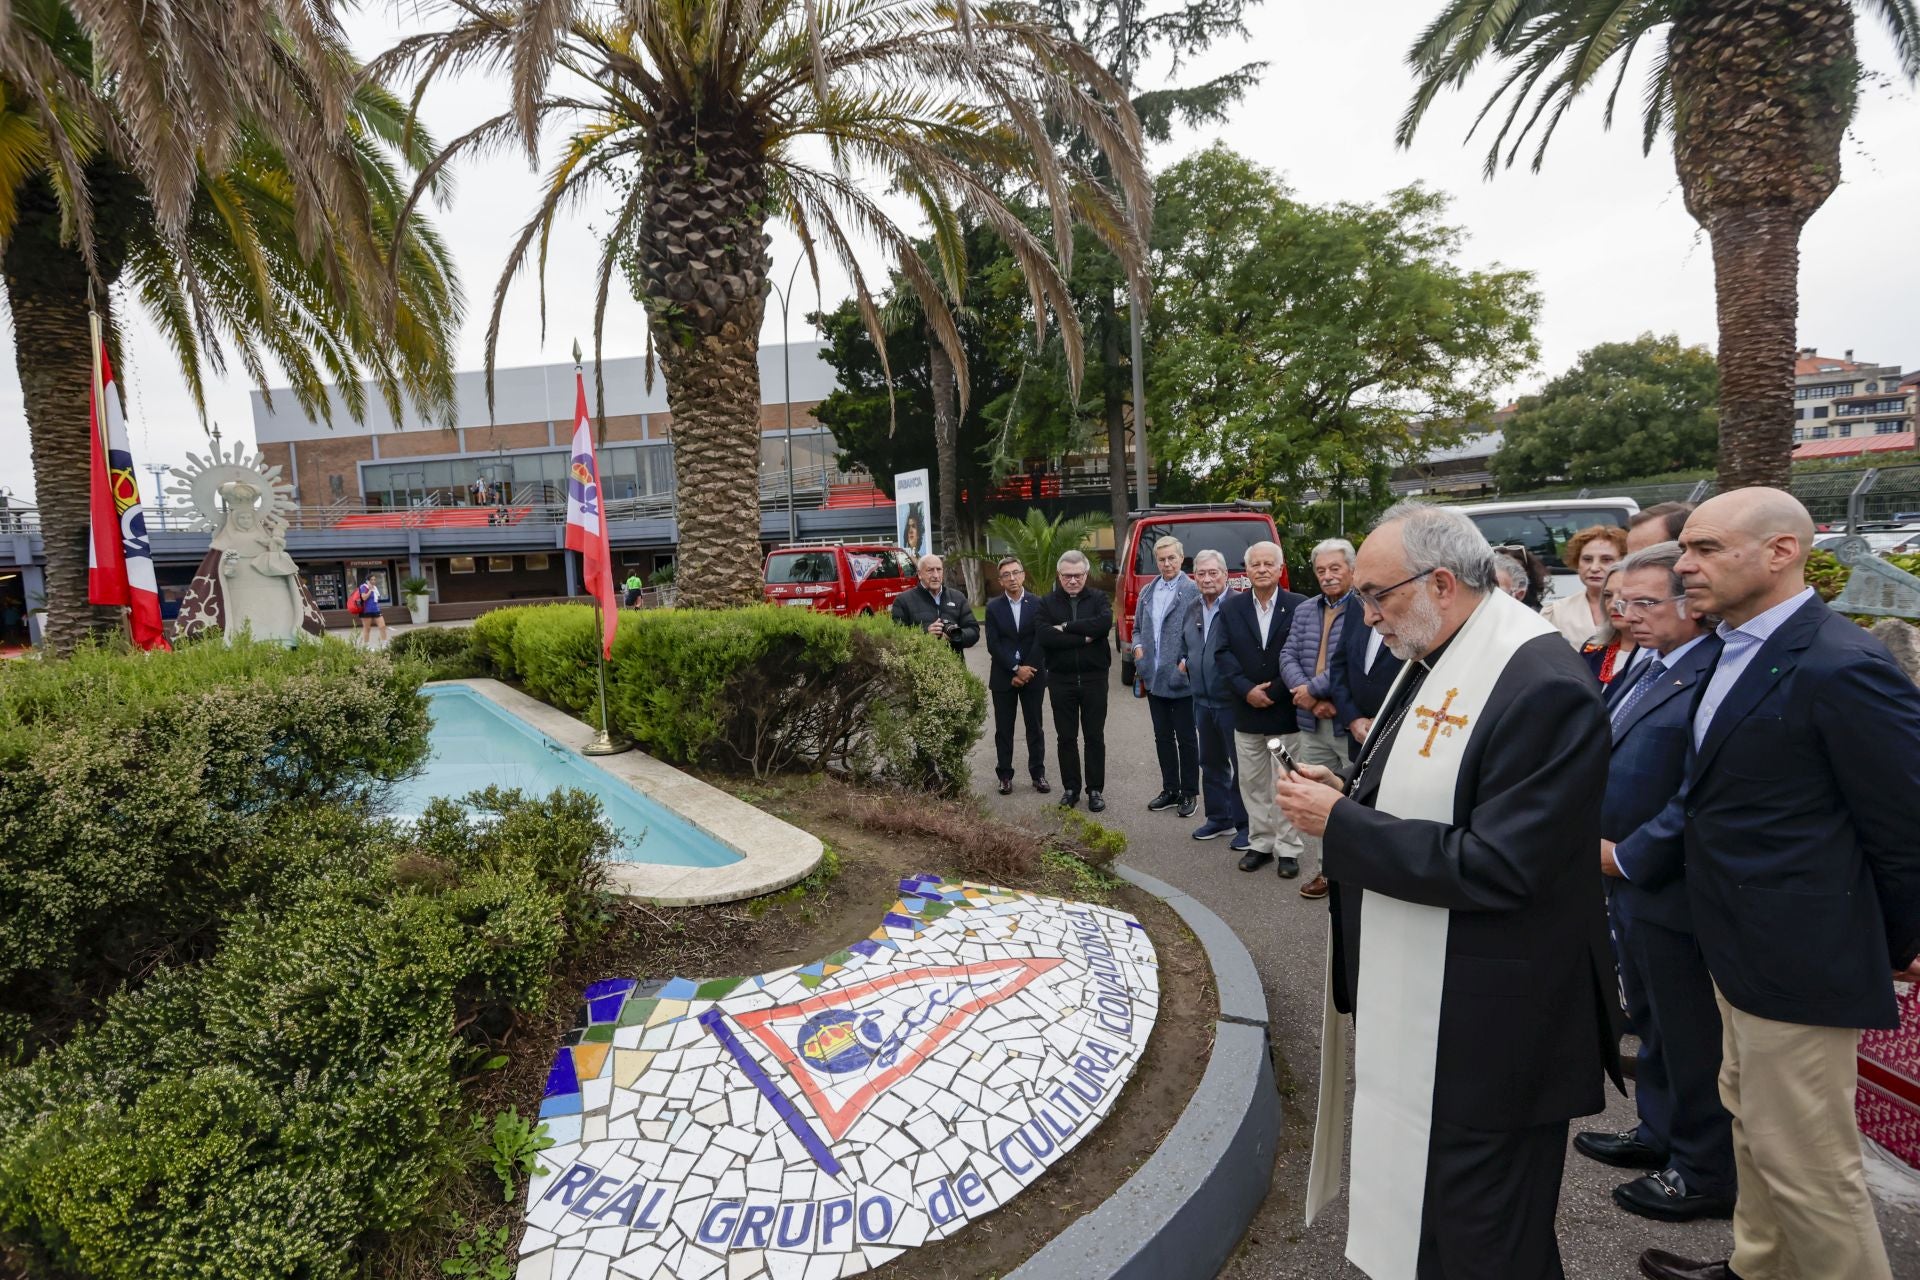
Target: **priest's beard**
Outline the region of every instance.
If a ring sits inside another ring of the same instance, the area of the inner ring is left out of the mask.
[[[1433,649],[1445,621],[1435,599],[1424,591],[1418,591],[1410,605],[1407,614],[1397,625],[1395,639],[1387,645],[1393,656],[1403,661],[1414,661],[1424,657]]]

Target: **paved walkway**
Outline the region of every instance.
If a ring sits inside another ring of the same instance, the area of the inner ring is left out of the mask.
[[[1116,687],[1110,700],[1107,822],[1129,835],[1129,863],[1199,898],[1236,930],[1251,952],[1267,992],[1276,1062],[1287,1114],[1271,1192],[1240,1251],[1222,1274],[1237,1280],[1285,1277],[1318,1280],[1364,1280],[1361,1272],[1344,1261],[1345,1198],[1309,1231],[1300,1226],[1317,1081],[1326,908],[1298,897],[1298,881],[1280,881],[1270,869],[1252,875],[1239,872],[1224,840],[1195,843],[1188,834],[1200,821],[1146,811],[1145,803],[1159,788],[1146,705]],[[1657,1246],[1700,1258],[1724,1258],[1732,1245],[1728,1223],[1659,1224],[1624,1213],[1612,1204],[1608,1192],[1627,1175],[1570,1152],[1558,1221],[1567,1272],[1575,1280],[1621,1280],[1638,1275],[1635,1259],[1644,1247]],[[973,758],[973,779],[995,813],[1014,822],[1043,818],[1057,796],[1039,797],[1025,783],[1024,745],[1016,745],[1017,791],[1007,798],[994,794],[991,718]],[[1881,1203],[1881,1220],[1896,1276],[1920,1277],[1920,1206]],[[1610,1090],[1609,1111],[1586,1125],[1625,1128],[1633,1122],[1631,1104]],[[986,671],[983,645],[967,654],[976,675]],[[1059,781],[1048,722],[1049,777]],[[1309,875],[1318,851],[1310,850]]]

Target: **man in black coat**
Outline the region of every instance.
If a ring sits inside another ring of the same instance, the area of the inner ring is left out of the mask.
[[[1360,1086],[1354,1109],[1353,1196],[1348,1256],[1390,1254],[1398,1267],[1416,1261],[1420,1280],[1561,1280],[1555,1221],[1570,1118],[1601,1110],[1603,1069],[1617,1076],[1618,997],[1606,935],[1599,869],[1584,851],[1596,847],[1608,756],[1607,727],[1598,689],[1585,665],[1557,634],[1495,586],[1493,553],[1468,516],[1410,501],[1388,511],[1360,548],[1354,587],[1368,621],[1408,664],[1350,779],[1311,764],[1277,784],[1281,806],[1301,832],[1322,836],[1332,922],[1331,1004],[1357,1018]],[[1432,1083],[1410,1106],[1428,1108],[1425,1130],[1402,1114],[1382,1119],[1368,1092],[1392,1096],[1385,1075]],[[1425,1166],[1422,1196],[1381,1174],[1398,1160]],[[1355,1010],[1375,963],[1384,964],[1381,1007]],[[1315,1160],[1329,1141],[1336,1161],[1340,1122],[1323,1107]],[[1380,1136],[1416,1133],[1427,1139],[1424,1151],[1412,1137],[1384,1152]],[[1435,804],[1444,817],[1396,815]],[[1375,1206],[1417,1216],[1384,1220]],[[1423,1039],[1406,1040],[1401,1029],[1424,1026]],[[1436,986],[1437,1011],[1420,987]]]
[[[918,560],[919,585],[896,597],[890,614],[895,623],[915,627],[945,638],[956,656],[977,642],[980,634],[978,623],[963,593],[944,586],[944,565],[940,556],[929,554]]]
[[[989,600],[985,612],[985,631],[989,662],[988,684],[995,720],[996,773],[1001,795],[1012,793],[1015,714],[1024,718],[1030,779],[1036,791],[1044,794],[1051,790],[1046,777],[1044,737],[1041,722],[1046,673],[1039,636],[1043,628],[1040,601],[1025,589],[1025,568],[1017,557],[1007,556],[998,562],[998,575],[1004,594]]]
[[[1111,652],[1105,640],[1112,626],[1111,604],[1105,593],[1086,584],[1091,565],[1084,554],[1076,550],[1063,554],[1058,561],[1055,590],[1042,601],[1040,642],[1045,653],[1063,790],[1059,804],[1073,808],[1085,783],[1089,811],[1104,811],[1104,733]],[[1084,737],[1085,775],[1081,770],[1079,742]]]
[[[1220,677],[1235,696],[1234,726],[1237,775],[1248,819],[1250,847],[1238,863],[1240,870],[1251,872],[1278,858],[1278,874],[1283,878],[1297,877],[1304,842],[1275,805],[1274,790],[1276,765],[1267,741],[1277,737],[1291,750],[1299,731],[1297,713],[1280,670],[1280,658],[1295,611],[1307,598],[1279,587],[1280,550],[1275,543],[1262,541],[1249,547],[1243,559],[1251,590],[1235,595],[1222,605],[1216,628],[1216,664]]]
[[[1859,1029],[1896,1026],[1891,972],[1920,972],[1920,692],[1876,639],[1827,607],[1805,583],[1803,571],[1815,528],[1805,509],[1784,491],[1755,487],[1720,494],[1693,511],[1684,529],[1679,569],[1692,607],[1721,617],[1722,653],[1693,706],[1687,737],[1693,752],[1685,788],[1658,820],[1612,850],[1612,861],[1630,882],[1653,891],[1683,877],[1697,935],[1714,983],[1724,1027],[1720,1094],[1731,1114],[1738,1187],[1732,1258],[1704,1264],[1652,1249],[1640,1257],[1642,1273],[1657,1280],[1719,1280],[1790,1273],[1887,1280],[1890,1266],[1863,1177],[1854,1105]]]
[[[1684,881],[1648,889],[1611,874],[1607,880],[1609,909],[1629,1023],[1640,1041],[1634,1095],[1639,1124],[1623,1133],[1587,1132],[1576,1136],[1575,1149],[1606,1164],[1652,1171],[1615,1189],[1613,1200],[1629,1212],[1668,1221],[1731,1217],[1736,1183],[1729,1115],[1720,1101],[1721,1027],[1713,986],[1693,928]],[[1615,681],[1607,697],[1613,747],[1601,822],[1602,855],[1658,818],[1684,783],[1693,696],[1711,672],[1721,646],[1685,599],[1678,573],[1679,545],[1668,541],[1631,554],[1619,567],[1622,622],[1648,659],[1629,677]]]
[[[1386,646],[1378,630],[1365,624],[1360,602],[1349,591],[1346,616],[1339,643],[1329,665],[1330,677],[1336,709],[1336,721],[1347,735],[1349,761],[1358,761],[1362,743],[1403,664]]]

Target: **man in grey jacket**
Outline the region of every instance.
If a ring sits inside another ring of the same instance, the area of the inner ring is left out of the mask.
[[[1136,609],[1133,634],[1136,675],[1148,698],[1163,789],[1147,806],[1156,812],[1174,807],[1183,819],[1195,812],[1199,788],[1199,762],[1191,683],[1188,673],[1185,623],[1200,594],[1197,587],[1182,569],[1184,550],[1179,540],[1167,535],[1155,542],[1154,553],[1159,576],[1142,591]]]
[[[1205,548],[1194,555],[1192,575],[1201,596],[1189,611],[1186,632],[1206,821],[1191,834],[1195,840],[1209,840],[1232,833],[1234,852],[1249,852],[1249,818],[1241,797],[1237,773],[1234,719],[1238,699],[1219,670],[1215,652],[1219,638],[1218,613],[1227,596],[1228,568],[1221,552]]]
[[[1341,648],[1343,629],[1351,612],[1349,593],[1356,553],[1352,542],[1334,537],[1313,547],[1312,566],[1322,593],[1300,606],[1279,656],[1280,674],[1295,707],[1300,730],[1296,752],[1300,762],[1317,764],[1340,772],[1347,760],[1347,736],[1338,724],[1330,664]],[[1329,889],[1324,875],[1317,874],[1299,889],[1301,896],[1311,899],[1325,898]]]

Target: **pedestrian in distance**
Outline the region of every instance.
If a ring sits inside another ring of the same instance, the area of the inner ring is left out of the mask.
[[[897,596],[890,612],[894,623],[917,628],[945,639],[956,656],[979,640],[980,628],[964,594],[944,585],[944,562],[937,554],[921,556],[918,562],[918,585]]]
[[[1196,807],[1199,788],[1198,748],[1185,643],[1187,617],[1200,594],[1192,579],[1183,571],[1184,548],[1177,538],[1162,536],[1153,547],[1158,576],[1142,590],[1137,604],[1133,631],[1136,678],[1148,701],[1161,777],[1161,790],[1146,806],[1153,811],[1175,809],[1181,818],[1190,817]]]
[[[1859,1029],[1897,1026],[1892,976],[1920,974],[1920,692],[1875,637],[1828,607],[1804,580],[1815,525],[1802,505],[1783,491],[1755,486],[1716,495],[1688,517],[1676,566],[1693,611],[1720,616],[1721,654],[1692,705],[1686,736],[1691,754],[1685,786],[1656,821],[1657,833],[1602,850],[1603,864],[1649,892],[1682,880],[1723,1025],[1719,1094],[1730,1115],[1738,1187],[1731,1258],[1703,1263],[1655,1249],[1640,1255],[1641,1272],[1654,1280],[1717,1280],[1802,1275],[1888,1280],[1892,1271],[1864,1180],[1855,1107]]]
[[[360,605],[359,613],[362,647],[371,648],[373,631],[378,628],[381,647],[386,647],[389,642],[388,625],[381,608],[381,596],[378,588],[370,575],[354,590]]]
[[[638,608],[644,584],[637,571],[631,573],[624,584],[625,598],[625,606],[629,608]]]
[[[1082,552],[1072,549],[1058,558],[1055,589],[1041,603],[1041,644],[1045,654],[1049,695],[1052,705],[1062,791],[1059,803],[1069,809],[1077,804],[1084,784],[1090,812],[1104,811],[1105,730],[1111,652],[1106,639],[1112,627],[1111,603],[1105,593],[1088,585],[1090,562]],[[1082,773],[1082,745],[1086,770]]]
[[[1041,724],[1046,680],[1044,654],[1039,637],[1043,629],[1040,601],[1025,589],[1025,569],[1019,558],[1007,555],[998,562],[997,574],[1003,593],[987,602],[984,628],[989,659],[989,691],[995,719],[996,774],[1001,795],[1013,792],[1013,758],[1016,715],[1024,721],[1029,774],[1034,790],[1043,794],[1051,791],[1046,775],[1044,734]]]
[[[1235,750],[1242,800],[1248,815],[1250,848],[1237,865],[1250,873],[1274,861],[1280,878],[1297,878],[1305,844],[1275,803],[1276,759],[1268,740],[1277,737],[1289,752],[1297,744],[1298,720],[1281,675],[1279,660],[1294,614],[1306,597],[1279,588],[1280,548],[1264,540],[1249,547],[1243,559],[1251,590],[1233,595],[1222,608],[1217,659],[1222,678],[1235,695]]]
[[[1220,610],[1229,597],[1227,564],[1218,550],[1202,549],[1194,554],[1192,575],[1200,597],[1190,608],[1186,625],[1187,642],[1206,821],[1192,832],[1193,839],[1205,841],[1232,834],[1231,851],[1249,853],[1248,816],[1239,792],[1234,731],[1235,708],[1239,700],[1221,673],[1216,651],[1223,633],[1219,623]]]
[[[1736,1182],[1729,1115],[1719,1099],[1717,1079],[1721,1061],[1721,1023],[1709,974],[1694,931],[1684,880],[1648,889],[1611,874],[1606,879],[1609,916],[1630,1028],[1640,1041],[1635,1078],[1636,1127],[1620,1133],[1586,1132],[1575,1136],[1575,1150],[1602,1163],[1649,1172],[1614,1189],[1613,1200],[1630,1213],[1670,1221],[1731,1217]],[[1617,845],[1662,838],[1661,816],[1685,784],[1693,696],[1711,673],[1722,645],[1688,602],[1676,570],[1681,547],[1668,541],[1631,553],[1618,568],[1620,622],[1647,657],[1630,679],[1618,680],[1607,696],[1612,750],[1601,822],[1603,868]]]
[[[1348,540],[1337,538],[1323,541],[1313,549],[1312,565],[1322,593],[1309,599],[1295,615],[1280,655],[1281,676],[1296,710],[1299,731],[1294,758],[1338,770],[1345,764],[1347,734],[1339,724],[1330,665],[1352,613],[1350,593],[1355,550]],[[1326,878],[1317,872],[1299,889],[1302,898],[1321,899],[1327,894]]]

